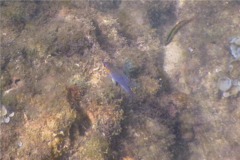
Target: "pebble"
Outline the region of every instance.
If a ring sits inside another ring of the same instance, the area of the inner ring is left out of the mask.
[[[20,147],[24,146],[22,145],[24,144],[20,141],[16,144]]]
[[[10,115],[9,113],[9,117],[13,117],[15,114],[13,111]]]
[[[230,96],[230,93],[228,92],[223,92],[223,97],[225,97],[226,98]]]
[[[5,119],[4,117],[4,123],[9,123],[10,121],[10,117],[6,117]]]
[[[218,88],[222,91],[224,92],[230,89],[232,85],[232,80],[230,78],[226,77],[223,77],[219,79],[218,82]]]
[[[1,105],[0,113],[0,117],[2,117],[7,115],[7,110],[5,106],[3,105]]]
[[[233,80],[232,82],[233,86],[240,86],[240,81],[238,80]]]
[[[8,115],[8,112],[5,106],[3,105],[0,106],[1,107],[0,110],[0,123],[6,123],[6,124],[10,122],[10,118],[14,116],[16,114],[13,112]]]
[[[238,37],[234,37],[236,38],[232,38],[230,42],[230,51],[234,58],[236,59],[240,59],[240,38]]]

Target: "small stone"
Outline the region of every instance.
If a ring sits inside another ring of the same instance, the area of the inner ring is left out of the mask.
[[[233,86],[238,86],[240,82],[237,80],[233,80],[232,82]]]
[[[190,47],[187,49],[191,52],[193,52],[193,49]]]
[[[224,92],[230,89],[232,85],[232,80],[230,78],[226,77],[223,77],[219,79],[218,82],[218,88],[222,91]]]
[[[2,117],[7,115],[7,110],[5,106],[3,105],[1,105],[0,113],[0,117]]]
[[[226,98],[230,96],[230,93],[228,92],[223,92],[223,97],[225,97]]]
[[[240,55],[240,46],[237,50],[237,54],[239,58]]]
[[[234,37],[236,38],[232,38],[230,42],[230,43],[238,45],[240,45],[240,38],[238,37]]]
[[[24,144],[20,141],[16,144],[20,147],[24,146],[22,145]]]
[[[9,123],[10,121],[10,117],[6,117],[5,119],[4,117],[4,123]]]
[[[235,59],[240,59],[240,38],[233,38],[230,42],[230,51],[232,55],[233,55]]]
[[[13,111],[10,115],[9,113],[9,117],[13,117],[15,114]]]

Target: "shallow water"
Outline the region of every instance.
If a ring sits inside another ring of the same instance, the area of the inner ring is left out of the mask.
[[[119,0],[103,1],[91,1],[34,2],[0,2],[1,52],[1,106],[4,105],[8,113],[14,113],[9,122],[1,124],[1,159],[68,159],[72,160],[77,159],[101,160],[106,159],[133,160],[217,160],[222,159],[234,160],[239,159],[240,143],[240,85],[240,60],[231,54],[230,43],[233,38],[240,37],[239,23],[240,5],[239,1],[188,1],[184,0],[174,1],[123,1]],[[129,97],[120,86],[113,84],[102,62],[108,61],[130,78],[134,97]],[[173,27],[180,22],[191,18],[192,21],[178,29],[169,44],[165,45],[166,40]],[[232,85],[223,90],[219,90],[219,80],[225,77],[231,78]]]

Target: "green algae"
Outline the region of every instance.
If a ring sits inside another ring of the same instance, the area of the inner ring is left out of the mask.
[[[141,68],[138,67],[135,61],[134,63],[133,61],[129,59],[127,60],[126,61],[124,65],[124,71],[126,74],[128,76],[132,78],[136,78],[140,73]]]
[[[86,142],[84,146],[82,146],[81,153],[79,157],[79,158],[83,159],[96,160],[105,160],[108,156],[110,150],[108,141],[105,138],[98,135],[94,135],[88,140]]]
[[[1,103],[6,105],[7,106],[16,106],[18,103],[16,95],[10,94],[8,95],[6,95],[1,98]]]
[[[175,18],[175,6],[177,5],[173,4],[177,2],[172,1],[166,2],[168,1],[158,1],[157,3],[153,1],[151,3],[147,4],[148,7],[147,14],[149,21],[152,27],[156,28],[170,22],[167,20],[170,19],[170,21]]]

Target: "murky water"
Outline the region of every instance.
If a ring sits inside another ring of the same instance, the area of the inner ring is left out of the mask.
[[[72,1],[52,2],[48,1],[16,2],[0,1],[1,51],[1,129],[1,159],[5,160],[12,159],[70,159],[103,160],[107,159],[134,160],[239,160],[240,146],[239,142],[240,136],[240,63],[239,56],[240,45],[238,41],[240,37],[240,4],[239,0],[231,1],[188,1],[184,0],[168,1],[126,1],[118,0],[98,1]],[[104,67],[103,62],[112,64]]]

